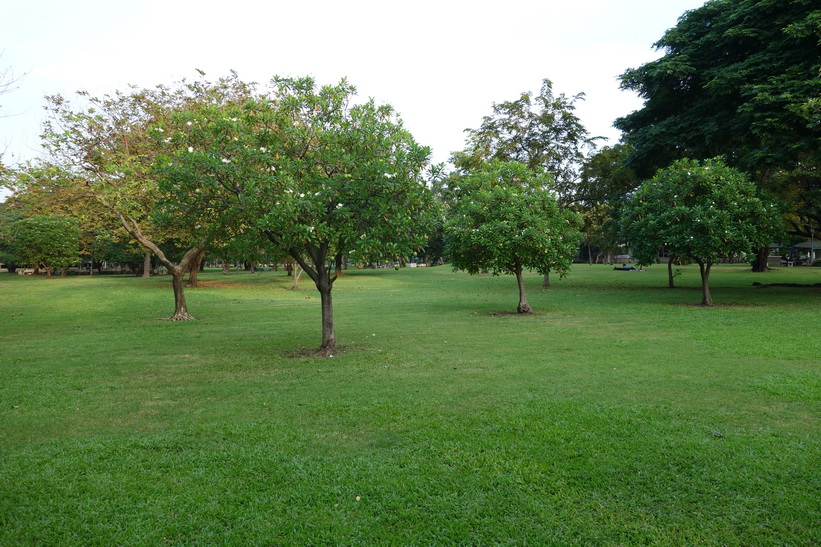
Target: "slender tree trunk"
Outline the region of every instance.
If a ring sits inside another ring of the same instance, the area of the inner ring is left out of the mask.
[[[146,251],[144,259],[142,277],[145,278],[150,278],[151,260],[151,253]]]
[[[703,295],[701,305],[706,306],[713,306],[713,301],[711,297],[709,286],[709,278],[712,262],[707,262],[699,261],[700,272],[702,283],[702,293]]]
[[[668,262],[668,288],[675,288],[673,270],[673,266],[674,256],[670,256]]]
[[[542,289],[543,288],[551,288],[550,276],[549,272],[543,275]]]
[[[114,209],[115,214],[119,219],[128,233],[146,249],[152,252],[167,269],[172,276],[172,283],[175,299],[175,313],[168,319],[173,321],[194,320],[195,318],[188,313],[184,295],[184,276],[188,271],[191,264],[201,252],[204,242],[199,243],[191,247],[186,253],[178,265],[170,261],[159,247],[142,234],[138,223],[133,219],[125,216]]]
[[[316,285],[320,292],[322,312],[322,342],[319,351],[320,354],[332,355],[336,350],[336,342],[333,313],[331,283],[321,283]],[[319,285],[325,285],[324,288]]]
[[[527,301],[526,293],[523,278],[522,272],[522,268],[518,266],[515,271],[519,292],[519,303],[517,309],[517,313],[524,314],[532,313],[532,310]]]
[[[299,281],[302,273],[302,269],[298,264],[293,267],[293,283],[291,289],[295,291],[299,289]]]

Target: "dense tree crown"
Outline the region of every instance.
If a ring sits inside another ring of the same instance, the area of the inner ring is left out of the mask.
[[[417,144],[389,105],[378,105],[372,100],[355,103],[355,88],[345,81],[335,86],[318,87],[311,78],[291,79],[274,78],[271,89],[259,91],[243,103],[180,110],[167,127],[157,127],[155,132],[170,143],[167,158],[160,164],[161,188],[169,195],[164,206],[192,219],[217,218],[261,231],[275,251],[289,254],[305,271],[321,293],[323,308],[323,333],[322,352],[331,353],[336,346],[330,292],[346,257],[357,259],[401,259],[425,244],[434,202],[423,177],[430,150]]]
[[[774,169],[791,169],[802,164],[818,165],[821,130],[821,79],[819,73],[821,62],[818,46],[821,11],[813,0],[710,0],[703,7],[684,13],[676,27],[669,30],[655,45],[666,53],[659,59],[622,74],[622,87],[638,92],[645,101],[643,108],[617,121],[616,126],[625,132],[627,140],[634,148],[631,159],[644,175],[669,164],[673,159],[685,157],[704,159],[721,155],[729,163],[759,177]]]
[[[690,258],[701,266],[704,294],[702,304],[712,304],[707,282],[711,265],[724,257],[749,255],[756,248],[769,244],[781,228],[780,211],[759,197],[756,186],[741,172],[727,166],[719,160],[707,160],[702,163],[695,160],[684,159],[675,162],[668,168],[661,170],[650,180],[642,184],[630,198],[622,214],[623,230],[633,256],[639,264],[648,265],[656,262],[659,250],[664,244],[677,256]]]
[[[549,189],[550,179],[544,175],[537,176],[523,163],[493,161],[482,165],[471,173],[457,179],[456,200],[445,228],[450,258],[454,267],[474,274],[487,269],[496,274],[516,274],[520,290],[519,313],[531,312],[526,300],[521,276],[524,270],[534,270],[544,275],[552,271],[563,273],[569,268],[579,240],[578,218],[574,213],[559,208],[554,192]]]
[[[50,277],[52,268],[62,268],[78,262],[79,256],[80,230],[76,219],[57,215],[36,215],[31,217],[18,220],[13,227],[13,237],[17,259],[22,264],[30,264],[36,268],[43,267]]]

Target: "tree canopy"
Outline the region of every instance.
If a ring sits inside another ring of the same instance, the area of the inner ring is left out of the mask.
[[[522,276],[524,270],[534,270],[544,275],[552,271],[563,273],[569,268],[579,240],[579,219],[574,213],[559,208],[555,194],[550,188],[550,179],[545,175],[538,176],[524,164],[517,162],[503,162],[496,160],[484,164],[470,173],[458,178],[457,198],[445,227],[445,232],[449,256],[454,267],[473,274],[489,269],[494,275],[511,274],[516,276],[520,298],[517,310],[520,314],[532,312],[527,302]]]
[[[674,159],[685,157],[702,159],[721,155],[730,164],[754,174],[773,169],[781,169],[819,159],[818,141],[821,129],[821,111],[818,107],[821,86],[818,36],[821,12],[812,0],[777,1],[773,0],[711,0],[702,7],[685,13],[674,28],[670,29],[655,45],[666,52],[661,58],[625,72],[621,77],[622,87],[638,92],[645,101],[643,108],[616,121],[616,126],[624,131],[628,142],[634,147],[631,160],[645,175],[667,165]]]
[[[625,72],[621,77],[622,88],[636,91],[646,101],[641,109],[617,120],[614,125],[625,132],[625,139],[634,148],[628,160],[642,178],[651,176],[656,169],[668,166],[673,160],[686,157],[704,159],[720,156],[730,165],[746,171],[759,186],[773,193],[790,206],[792,233],[809,236],[811,226],[821,224],[817,203],[821,161],[821,56],[819,52],[819,31],[821,27],[821,11],[814,0],[711,0],[702,7],[688,12],[654,45],[665,52],[661,58]]]
[[[751,254],[755,248],[768,245],[781,228],[780,209],[760,197],[757,188],[746,175],[716,159],[701,161],[684,159],[674,162],[670,167],[661,170],[651,179],[642,184],[630,197],[622,214],[622,227],[633,257],[640,265],[648,265],[656,262],[659,250],[664,244],[677,256],[690,258],[699,264],[702,277],[703,305],[713,305],[708,283],[711,266],[724,257],[743,256]]]
[[[74,263],[78,262],[80,233],[78,223],[74,218],[57,215],[36,215],[31,217],[20,219],[13,224],[13,236],[17,259],[22,264],[30,264],[36,268],[43,267],[50,278],[52,268],[66,267]]]
[[[389,105],[379,105],[373,100],[356,102],[354,86],[344,80],[338,84],[318,87],[312,78],[275,78],[270,89],[256,92],[247,102],[226,108],[193,108],[180,110],[169,131],[173,149],[161,166],[162,188],[170,195],[165,207],[173,207],[176,214],[240,219],[244,225],[262,232],[275,250],[289,254],[313,280],[322,298],[322,342],[319,352],[329,354],[336,350],[331,291],[346,257],[357,259],[401,259],[425,244],[434,204],[424,178],[430,150],[417,144]]]
[[[578,177],[578,171],[588,151],[594,148],[596,138],[591,138],[575,112],[575,103],[585,97],[582,93],[569,98],[565,94],[554,95],[552,81],[544,79],[538,95],[526,91],[516,100],[493,104],[493,114],[484,117],[479,128],[466,130],[468,135],[464,151],[453,154],[452,161],[457,169],[465,171],[480,167],[481,163],[489,160],[516,161],[524,164],[534,171],[544,171],[552,177],[556,191],[563,201],[569,201]]]

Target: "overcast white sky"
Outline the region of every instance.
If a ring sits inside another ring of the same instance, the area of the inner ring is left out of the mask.
[[[651,45],[687,10],[702,6],[705,0],[508,0],[504,1],[414,0],[399,2],[364,0],[261,1],[157,0],[22,0],[5,2],[0,23],[0,67],[18,75],[26,73],[16,89],[0,98],[0,149],[4,149],[7,165],[36,155],[44,95],[88,90],[98,95],[131,85],[152,86],[194,76],[197,67],[214,79],[236,69],[243,80],[264,82],[274,75],[314,75],[320,84],[335,83],[345,75],[364,96],[394,105],[419,143],[432,147],[434,162],[444,161],[464,144],[464,128],[476,128],[495,102],[517,99],[522,91],[538,91],[543,78],[552,79],[555,92],[587,94],[577,111],[591,134],[619,140],[612,120],[642,106],[635,94],[618,90],[617,76],[626,70],[658,57]]]

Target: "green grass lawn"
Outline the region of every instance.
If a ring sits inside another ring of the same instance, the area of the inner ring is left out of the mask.
[[[542,290],[536,274],[526,278],[534,316],[516,316],[517,291],[513,277],[469,276],[446,268],[354,271],[336,281],[334,297],[339,354],[323,359],[298,357],[320,343],[320,302],[314,290],[291,291],[284,273],[204,273],[204,286],[186,293],[195,322],[157,321],[174,311],[170,278],[113,277],[52,279],[0,275],[0,544],[108,545],[115,544],[622,544],[821,545],[821,288],[753,287],[752,283],[821,283],[821,268],[783,268],[757,275],[742,265],[716,266],[710,281],[717,307],[702,309],[697,268],[683,267],[682,288],[668,289],[663,265],[643,272],[618,272],[607,266],[578,265],[551,290]]]

